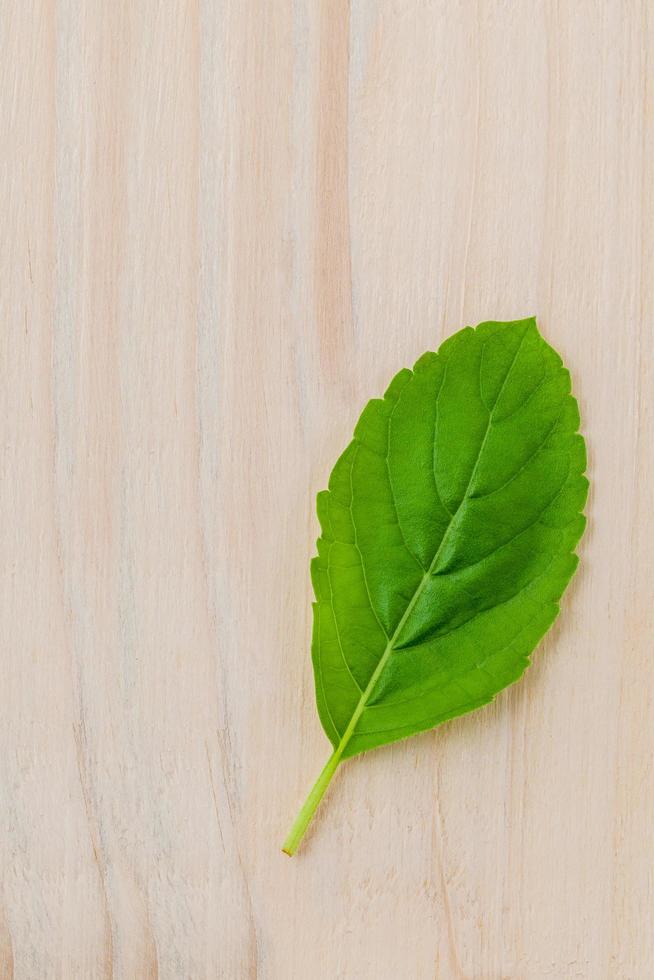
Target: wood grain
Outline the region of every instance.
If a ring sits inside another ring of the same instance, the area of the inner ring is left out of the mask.
[[[4,978],[180,978],[526,980],[647,980],[654,975],[654,669],[652,658],[654,579],[654,11],[648,0],[356,0],[0,0],[0,556],[0,632],[3,675],[0,711],[0,976]],[[592,488],[582,564],[556,625],[523,681],[481,712],[343,766],[297,859],[281,855],[282,837],[329,751],[312,702],[309,563],[317,531],[314,501],[366,398],[381,393],[391,375],[464,324],[533,314],[571,367],[588,439]]]

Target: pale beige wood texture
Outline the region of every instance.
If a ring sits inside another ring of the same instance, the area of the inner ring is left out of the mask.
[[[654,369],[654,8],[648,0],[415,0],[0,0],[0,628],[2,679],[0,702],[0,977],[21,980],[120,978],[264,978],[268,980],[568,980],[650,980],[654,975],[654,551]],[[317,531],[314,502],[366,399],[381,393],[392,374],[464,324],[531,314],[570,364],[587,434],[592,488],[582,565],[557,623],[522,682],[475,715],[343,766],[298,857],[282,856],[280,842],[329,750],[315,713],[309,651],[311,613],[308,565]]]

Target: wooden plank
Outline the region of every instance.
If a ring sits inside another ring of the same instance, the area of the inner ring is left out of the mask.
[[[4,677],[0,699],[0,978],[406,978],[643,980],[654,975],[651,921],[654,847],[653,570],[654,14],[646,0],[399,2],[395,0],[166,0],[5,0],[0,6],[0,446],[0,632]],[[343,765],[297,858],[283,856],[280,842],[329,750],[314,708],[309,651],[311,616],[308,565],[317,531],[314,502],[366,399],[382,392],[391,375],[464,324],[533,314],[569,364],[583,414],[592,484],[580,571],[526,678],[482,712]]]

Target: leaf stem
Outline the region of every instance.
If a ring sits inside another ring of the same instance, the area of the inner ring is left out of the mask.
[[[290,856],[294,854],[337,768],[340,762],[343,749],[342,743],[332,754],[309,793],[306,800],[298,814],[282,847],[283,851]]]

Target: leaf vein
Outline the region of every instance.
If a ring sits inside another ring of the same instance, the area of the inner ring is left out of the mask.
[[[454,514],[445,503],[440,493],[438,485],[436,469],[436,450],[439,419],[439,407],[440,399],[448,369],[449,361],[446,361],[441,378],[441,382],[436,397],[434,427],[432,445],[432,469],[435,491],[437,497],[441,505],[450,518],[453,518]]]
[[[395,411],[400,401],[401,393],[388,416],[387,425],[387,446],[385,458],[386,469],[391,497],[396,518],[396,522],[405,548],[407,552],[423,572],[426,570],[423,564],[410,547],[407,541],[401,524],[395,491],[393,484],[390,467],[390,444],[392,420]]]
[[[359,445],[358,443],[351,462],[349,474],[350,484],[350,498],[349,509],[354,535],[354,544],[360,558],[362,575],[367,595],[371,610],[379,626],[388,641],[388,634],[379,617],[373,603],[367,579],[364,561],[363,554],[359,545],[356,524],[353,511],[353,474],[354,464],[359,452]]]
[[[342,739],[342,734],[336,725],[333,718],[331,711],[324,681],[324,677],[322,657],[322,638],[320,624],[320,605],[317,604],[316,613],[318,617],[318,657],[320,681],[323,694],[323,699],[327,712],[328,716],[338,740]]]
[[[546,576],[552,565],[556,556],[552,556],[551,560],[543,571],[531,579],[515,593],[507,599],[495,604],[491,609],[494,610],[507,605],[532,586]],[[538,612],[531,618],[506,644],[489,654],[471,669],[476,669],[482,666],[490,659],[504,652],[537,618]],[[437,690],[437,685],[428,688],[416,697],[399,701],[390,701],[367,705],[366,710],[383,707],[397,707],[430,694]],[[490,611],[488,608],[480,611],[474,616],[459,625],[445,635],[449,635],[464,627],[481,614]],[[441,640],[444,636],[438,636],[435,641]]]
[[[531,452],[522,465],[501,485],[488,492],[479,494],[471,494],[469,499],[479,500],[487,498],[504,489],[517,478],[526,467],[545,447],[548,441],[554,433],[562,415],[561,411],[552,425],[548,430],[544,438],[539,444],[533,452]]]
[[[534,519],[525,527],[521,529],[511,536],[508,540],[497,546],[476,561],[456,569],[451,572],[434,573],[434,577],[439,577],[439,575],[458,574],[473,568],[487,560],[512,543],[518,538],[539,523],[542,517],[546,512],[559,497],[568,483],[571,471],[569,461],[568,462],[568,469],[565,477],[561,485],[556,492],[541,509]]]
[[[344,751],[345,745],[355,732],[358,721],[365,708],[368,700],[379,680],[393,648],[433,572],[443,547],[467,496],[479,462],[492,422],[492,412],[488,421],[487,428],[478,453],[477,461],[473,469],[468,485],[461,501],[447,526],[427,572],[423,576],[393,634],[388,640],[387,644],[360,700],[341,739],[340,750]],[[495,402],[494,408],[497,403],[515,363],[527,332],[526,328],[508,370]]]
[[[334,593],[331,575],[331,547],[328,554],[327,569],[327,573],[330,590],[330,604],[334,620],[334,622],[339,648],[343,662],[353,682],[360,693],[363,693],[363,689],[361,688],[353,674],[343,648],[341,633],[334,601]]]

